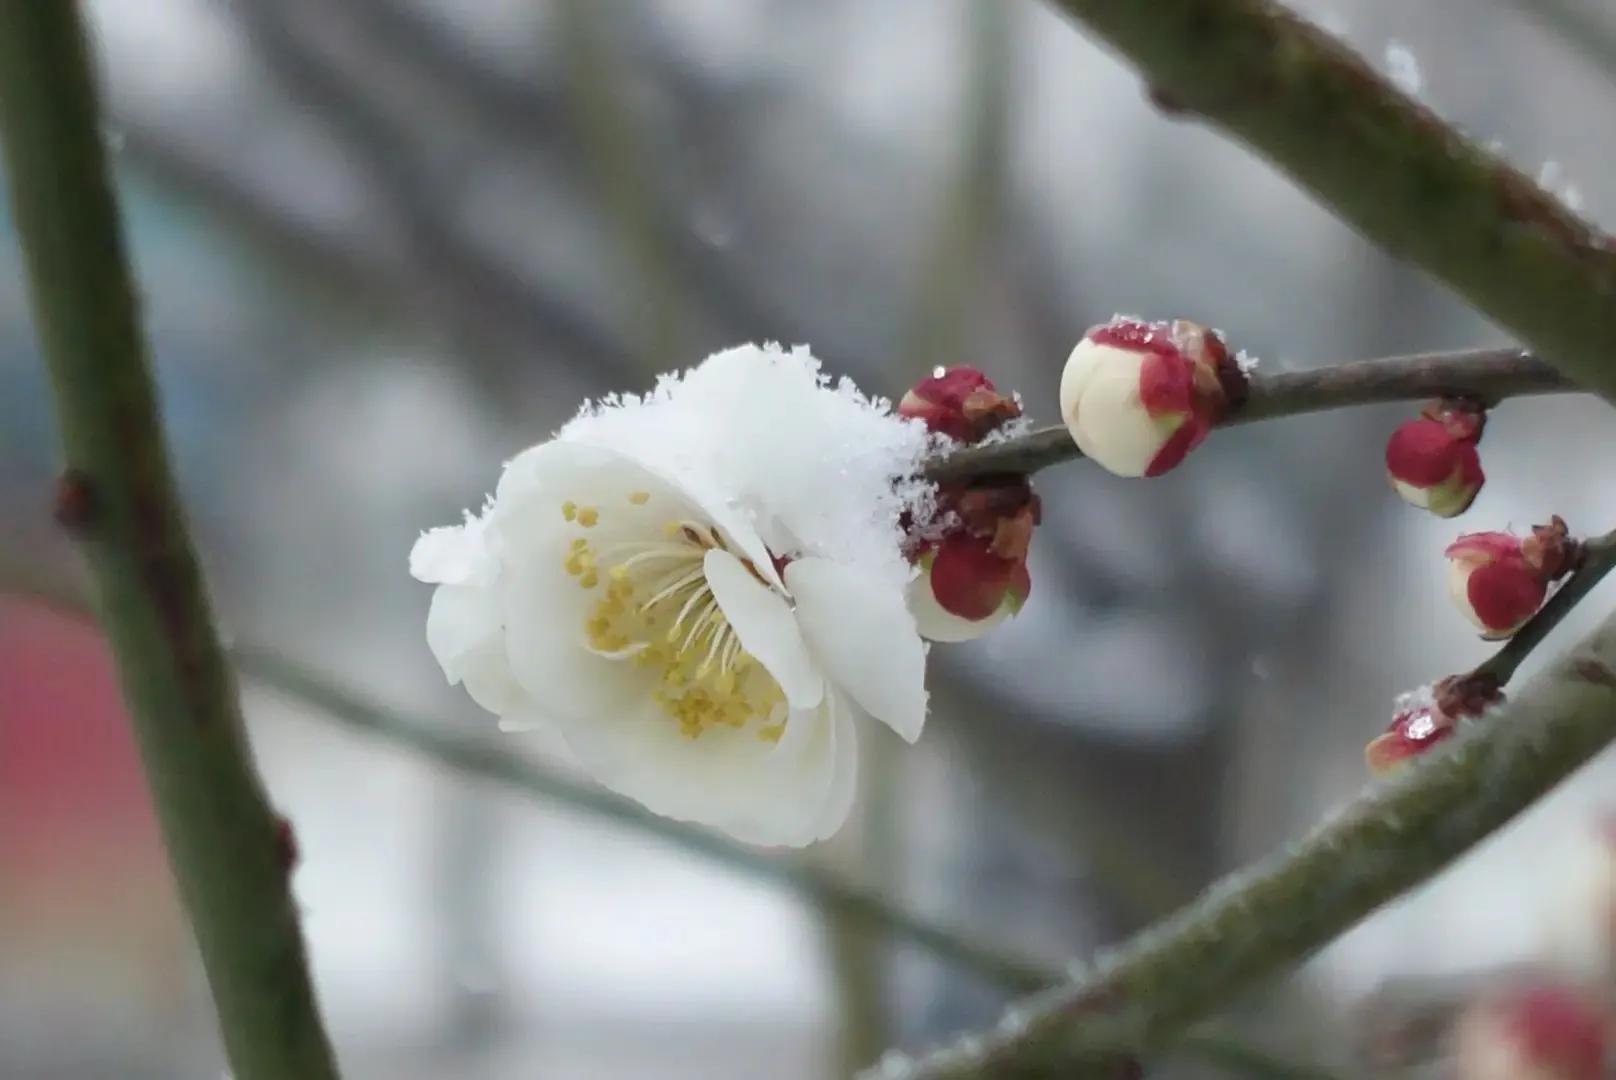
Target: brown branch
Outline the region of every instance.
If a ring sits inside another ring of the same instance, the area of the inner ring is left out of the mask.
[[[272,812],[251,760],[231,672],[213,627],[209,601],[171,474],[100,133],[99,110],[78,6],[68,1],[0,0],[0,122],[11,201],[22,240],[34,315],[55,397],[67,464],[57,495],[57,518],[83,542],[169,859],[201,952],[233,1073],[240,1080],[335,1080],[337,1069],[316,1005],[289,881],[284,822]]]
[[[1577,391],[1578,387],[1534,356],[1517,349],[1483,349],[1356,361],[1310,371],[1252,375],[1247,402],[1223,421],[1224,426],[1353,406],[1447,396],[1472,397],[1491,405],[1513,396]],[[1029,472],[1082,456],[1064,426],[1049,426],[1006,441],[961,450],[937,461],[927,472],[931,479],[943,481],[982,475]]]

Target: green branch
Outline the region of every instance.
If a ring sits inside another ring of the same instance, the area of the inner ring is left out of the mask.
[[[1050,0],[1141,69],[1155,99],[1180,113],[1202,117],[1266,157],[1339,217],[1386,250],[1427,270],[1577,383],[1616,401],[1616,245],[1519,172],[1454,130],[1418,101],[1396,89],[1343,43],[1268,0]]]
[[[1482,349],[1355,361],[1308,371],[1252,374],[1246,401],[1222,422],[1226,426],[1354,406],[1449,396],[1473,398],[1493,406],[1508,397],[1572,391],[1578,389],[1541,360],[1515,349]],[[1064,425],[1054,425],[999,442],[964,449],[940,459],[927,470],[931,479],[946,480],[1000,473],[1027,473],[1082,456]]]
[[[329,1080],[338,1074],[314,999],[277,824],[250,759],[231,674],[213,629],[209,603],[171,477],[99,132],[98,109],[78,6],[66,0],[0,0],[0,125],[14,216],[22,238],[34,314],[54,392],[67,463],[58,494],[58,517],[83,540],[168,854],[217,1006],[227,1056],[237,1080]]]
[[[1257,982],[1296,964],[1385,903],[1425,880],[1520,813],[1616,738],[1616,617],[1611,618],[1508,702],[1401,774],[1376,786],[1312,834],[1254,867],[1217,883],[1192,905],[1101,959],[1091,976],[1013,1006],[1007,1023],[991,1036],[967,1038],[899,1074],[905,1080],[989,1077],[1108,1077],[1117,1063],[1157,1047]]]

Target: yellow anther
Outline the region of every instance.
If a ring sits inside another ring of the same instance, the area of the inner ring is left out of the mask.
[[[583,573],[585,568],[583,553],[575,553],[564,560],[564,566],[568,574],[572,576],[577,576]]]
[[[772,743],[778,743],[784,734],[785,724],[769,724],[758,729],[757,736],[761,740]]]
[[[681,523],[676,521],[670,521],[665,523],[662,530],[665,536],[669,538],[675,538],[680,536],[683,531],[683,527]]]
[[[576,519],[578,511],[577,504],[570,500],[566,500],[561,505],[561,511],[564,519],[570,522]]]
[[[629,494],[628,501],[634,505],[643,505],[649,501],[650,497],[650,493],[645,491],[637,491]]]
[[[571,550],[575,552],[587,551],[589,548],[589,541],[585,538],[580,537],[574,539],[571,544]]]
[[[595,587],[599,584],[599,577],[597,572],[592,568],[584,572],[579,579],[579,584],[586,589],[591,589]]]
[[[599,510],[593,507],[581,507],[576,512],[577,521],[580,525],[586,528],[594,527],[598,523],[599,517]]]
[[[629,581],[630,574],[626,566],[619,564],[611,567],[609,573],[614,582],[625,583]]]

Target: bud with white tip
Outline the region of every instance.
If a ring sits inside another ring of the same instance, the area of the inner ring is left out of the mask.
[[[1462,535],[1444,551],[1450,565],[1449,586],[1454,605],[1481,631],[1481,637],[1496,641],[1512,636],[1540,609],[1546,597],[1549,584],[1571,570],[1579,556],[1579,545],[1569,537],[1564,521],[1556,516],[1549,525],[1536,527],[1530,536],[1522,538],[1507,532],[1495,531]]]
[[[1080,450],[1110,472],[1126,477],[1159,476],[1179,464],[1205,437],[1230,406],[1243,398],[1246,382],[1239,366],[1215,331],[1184,319],[1155,324],[1121,318],[1090,330],[1072,351],[1062,375],[1060,401],[1063,420]]]
[[[1406,502],[1444,518],[1457,516],[1469,507],[1485,482],[1477,447],[1485,419],[1484,411],[1472,404],[1458,401],[1437,401],[1426,408],[1420,418],[1405,422],[1393,434],[1387,444],[1385,458],[1389,478],[1394,489]]]

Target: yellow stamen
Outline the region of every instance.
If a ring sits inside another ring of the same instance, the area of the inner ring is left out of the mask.
[[[576,519],[578,509],[576,503],[570,500],[561,503],[561,509],[564,519],[570,522]]]
[[[645,491],[636,491],[628,495],[628,501],[634,505],[643,505],[649,501],[650,497],[650,493]]]
[[[589,528],[593,527],[598,523],[599,517],[599,510],[593,507],[582,507],[577,510],[576,514],[578,523],[585,528]]]

